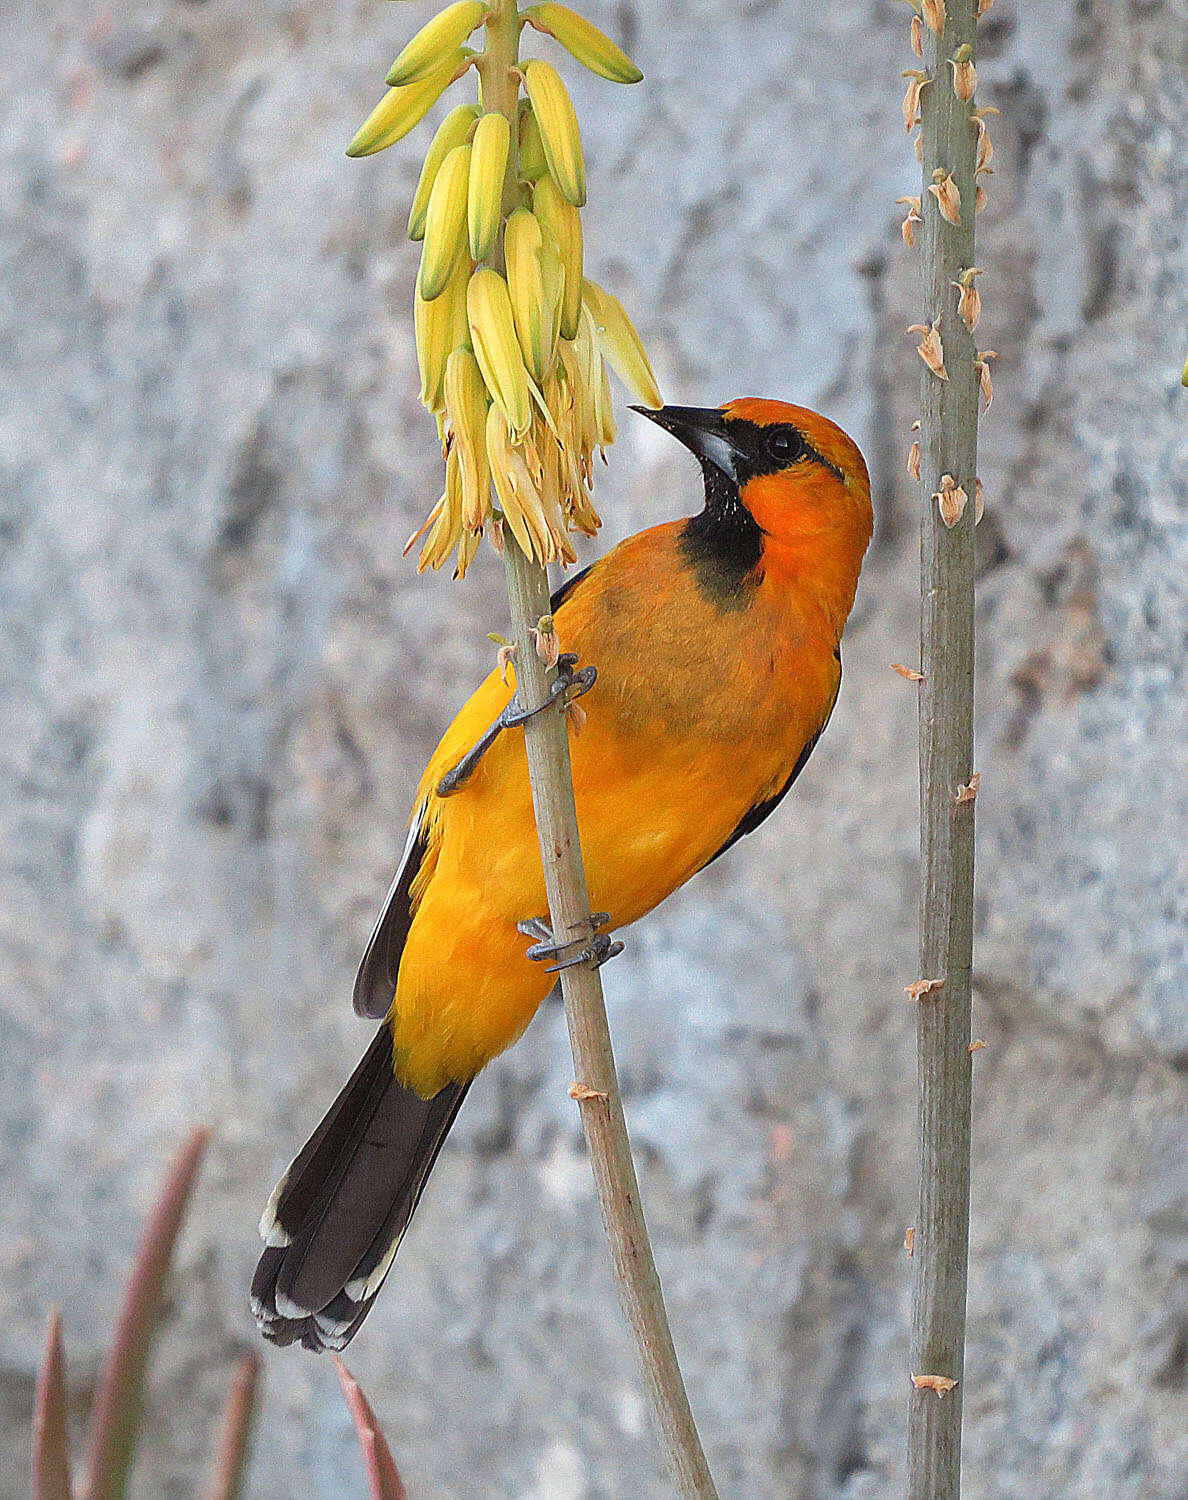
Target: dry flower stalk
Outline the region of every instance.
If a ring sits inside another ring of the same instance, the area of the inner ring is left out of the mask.
[[[979,377],[972,331],[982,312],[975,285],[974,228],[992,155],[985,111],[974,111],[976,19],[973,0],[960,0],[925,39],[923,62],[938,84],[921,98],[920,151],[926,222],[918,233],[925,313],[920,353],[929,370],[921,378],[921,636],[920,736],[921,794],[920,965],[921,975],[946,976],[905,987],[916,1004],[920,1186],[915,1242],[910,1369],[931,1373],[915,1377],[908,1424],[908,1494],[922,1500],[956,1500],[960,1492],[961,1399],[968,1250],[970,1099],[969,1025],[973,895],[973,809],[954,817],[955,792],[971,780],[974,558],[972,516],[963,520],[970,495],[975,495]],[[957,1391],[952,1402],[922,1398],[928,1392]]]
[[[585,165],[574,110],[558,73],[540,58],[518,59],[525,26],[545,31],[600,76],[628,84],[641,74],[608,38],[565,6],[545,0],[520,12],[514,0],[493,0],[482,6],[487,45],[473,60],[481,81],[482,111],[503,116],[507,130],[461,117],[428,192],[423,226],[414,205],[410,234],[424,237],[422,291],[446,289],[417,309],[418,346],[427,403],[436,416],[446,458],[446,489],[432,516],[422,565],[438,566],[456,545],[460,575],[486,533],[502,550],[516,656],[517,693],[523,705],[547,704],[556,680],[545,561],[573,557],[570,530],[593,532],[599,524],[590,496],[593,457],[615,438],[606,366],[610,365],[646,406],[661,401],[645,351],[618,300],[584,276],[580,210],[586,199]],[[663,1443],[683,1500],[717,1500],[675,1353],[640,1200],[597,967],[583,963],[562,970],[561,985],[577,1077],[605,1106],[580,1110],[619,1292]],[[569,729],[582,723],[574,705],[568,713],[540,712],[527,719],[523,732],[551,928],[558,933],[580,934],[592,930],[569,764]],[[484,448],[495,499],[479,483]],[[459,350],[475,361],[460,360],[446,393],[445,372]],[[471,152],[466,171],[448,165],[454,151]]]

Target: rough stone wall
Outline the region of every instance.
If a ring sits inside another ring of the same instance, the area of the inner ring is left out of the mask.
[[[135,1496],[188,1497],[236,1352],[254,1340],[244,1304],[262,1198],[362,1048],[346,995],[353,964],[392,869],[415,775],[455,705],[487,666],[485,632],[502,624],[500,569],[489,556],[463,587],[415,576],[399,547],[437,491],[432,427],[417,406],[408,312],[417,256],[401,233],[424,133],[367,164],[341,155],[402,38],[427,12],[344,0],[159,0],[116,7],[12,0],[0,68],[0,1102],[0,1494],[23,1495],[34,1368],[47,1307],[64,1307],[77,1401],[88,1395],[132,1244],[165,1158],[192,1120],[219,1129],[179,1259]],[[589,263],[637,312],[670,400],[781,393],[824,408],[854,430],[872,459],[881,526],[846,643],[846,685],[829,732],[781,813],[636,931],[606,977],[647,1204],[695,1403],[724,1496],[854,1500],[900,1492],[909,1271],[900,1243],[914,1206],[914,1043],[903,983],[914,976],[915,763],[913,691],[886,668],[915,652],[915,498],[902,470],[919,369],[904,327],[922,311],[892,200],[919,188],[897,110],[907,11],[891,1],[622,4],[593,13],[627,40],[649,81],[633,92],[574,76],[590,159]],[[985,343],[999,350],[994,408],[983,428],[979,853],[976,1140],[966,1483],[969,1500],[1175,1500],[1188,1488],[1188,1188],[1186,1184],[1188,396],[1175,381],[1188,330],[1186,0],[998,0],[982,24],[981,98],[1002,108],[981,242]],[[383,1298],[352,1353],[417,1497],[590,1500],[667,1494],[649,1439],[583,1159],[560,1011],[552,1004],[473,1090]],[[361,1468],[329,1363],[272,1351],[250,1490],[259,1500],[363,1494]],[[696,504],[696,471],[628,413],[600,493],[608,540]]]

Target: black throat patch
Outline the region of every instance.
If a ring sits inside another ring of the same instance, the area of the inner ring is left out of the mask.
[[[681,552],[692,567],[699,589],[721,609],[735,609],[743,607],[760,580],[756,570],[762,556],[764,533],[741,501],[738,485],[710,460],[700,459],[705,487],[705,509],[682,526],[679,542]]]

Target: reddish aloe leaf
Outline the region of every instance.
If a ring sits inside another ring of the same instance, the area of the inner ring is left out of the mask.
[[[139,1423],[145,1374],[163,1302],[165,1284],[174,1247],[209,1135],[205,1128],[195,1128],[180,1149],[146,1225],[126,1288],[113,1342],[103,1368],[92,1411],[88,1444],[85,1500],[124,1500]]]
[[[33,1437],[33,1500],[73,1500],[69,1458],[65,1380],[65,1364],[60,1313],[55,1309],[50,1316],[44,1353],[36,1390]]]
[[[407,1500],[407,1493],[398,1472],[390,1450],[372,1409],[360,1387],[336,1354],[334,1362],[346,1400],[352,1416],[363,1452],[372,1500]]]
[[[249,1448],[261,1360],[254,1354],[247,1354],[241,1358],[224,1407],[222,1425],[208,1500],[238,1500]]]

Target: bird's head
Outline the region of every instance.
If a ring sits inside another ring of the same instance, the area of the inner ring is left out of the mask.
[[[705,479],[706,511],[690,525],[700,525],[708,542],[712,539],[742,554],[753,549],[811,546],[817,541],[855,551],[859,563],[871,536],[873,518],[867,468],[857,445],[836,424],[807,408],[761,398],[740,398],[718,408],[663,407],[659,409],[635,408],[677,438],[699,458]]]

